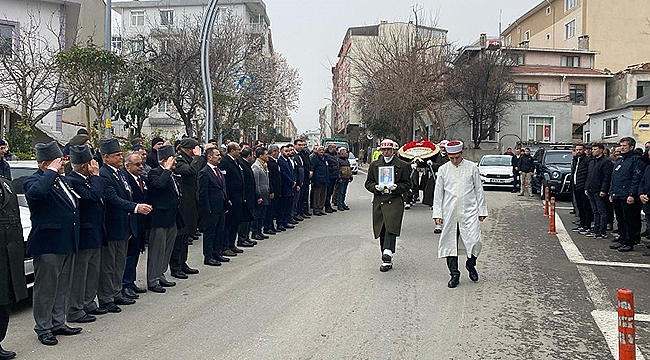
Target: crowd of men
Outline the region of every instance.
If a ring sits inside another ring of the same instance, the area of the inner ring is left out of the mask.
[[[98,152],[92,148],[87,133],[80,131],[64,149],[66,156],[55,142],[36,145],[37,171],[23,181],[24,191],[31,214],[32,229],[27,242],[27,252],[34,260],[33,312],[38,340],[45,345],[57,345],[57,336],[76,335],[83,330],[66,324],[95,322],[98,315],[121,312],[120,306],[132,305],[145,292],[163,293],[177,284],[166,277],[167,269],[171,278],[184,279],[200,272],[188,264],[188,248],[202,234],[203,265],[216,267],[228,262],[261,241],[295,228],[299,223],[308,219],[350,209],[345,202],[347,186],[353,179],[346,148],[315,146],[310,152],[305,141],[300,139],[282,146],[229,142],[220,146],[213,140],[202,147],[196,139],[187,137],[172,144],[159,137],[152,139],[151,148],[145,148],[141,139],[132,140],[132,150],[125,153],[117,138],[100,140]],[[13,294],[9,300],[0,297],[0,303],[10,304],[24,297],[24,277],[21,283],[9,284],[8,294]],[[146,247],[146,287],[136,286],[136,267]],[[5,331],[0,331],[3,341],[9,312],[0,311]],[[3,180],[4,194],[15,194],[9,182]],[[13,358],[16,354],[0,349],[0,359]],[[20,221],[11,221],[12,225],[20,226]],[[19,214],[12,214],[12,219],[19,218]]]

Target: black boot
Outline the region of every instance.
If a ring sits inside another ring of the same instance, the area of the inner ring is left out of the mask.
[[[473,255],[471,257],[466,260],[466,268],[468,271],[470,280],[474,282],[476,282],[479,280],[479,276],[477,271],[476,268],[475,269],[477,257]]]
[[[458,286],[459,284],[460,272],[458,269],[458,257],[456,256],[448,256],[450,257],[446,257],[447,265],[449,269],[451,278],[448,283],[448,287],[450,288],[454,288]]]

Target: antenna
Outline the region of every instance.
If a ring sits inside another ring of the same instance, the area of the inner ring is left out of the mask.
[[[504,10],[500,9],[499,22],[499,38],[501,37],[502,27],[502,17],[503,11]]]

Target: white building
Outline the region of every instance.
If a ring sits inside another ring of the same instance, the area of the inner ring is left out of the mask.
[[[187,22],[195,23],[201,20],[209,3],[208,0],[125,0],[112,2],[112,9],[120,15],[120,22],[113,27],[113,50],[122,48],[122,38],[131,38],[137,35],[148,36],[155,30],[167,30],[174,27],[181,27]],[[218,2],[219,13],[229,12],[238,16],[248,26],[251,33],[258,35],[262,38],[262,50],[266,53],[272,53],[273,49],[271,37],[270,21],[266,11],[266,4],[261,0],[222,0]],[[162,130],[163,135],[184,134],[186,129],[181,122],[173,117],[174,111],[172,104],[162,103],[152,109],[149,117],[144,123],[142,133],[150,133],[156,130]],[[116,130],[121,127],[120,125],[115,126]],[[131,51],[128,49],[121,49],[124,51]],[[131,46],[137,46],[136,42]]]
[[[103,46],[104,42],[105,12],[105,3],[101,0],[2,0],[0,10],[0,54],[11,54],[12,50],[6,46],[18,46],[21,37],[25,34],[27,29],[36,25],[36,33],[52,48],[68,48],[76,42],[85,43],[90,37],[97,46]],[[83,105],[73,108],[51,112],[36,125],[45,135],[62,143],[66,143],[76,132],[79,128],[85,126],[85,113]],[[20,115],[15,112],[18,107],[15,99],[0,97],[0,136],[4,136]],[[44,109],[36,110],[35,115],[41,114]],[[9,87],[11,84],[3,83],[0,87]],[[42,106],[49,106],[50,102],[45,101]],[[38,141],[47,140],[39,136]]]

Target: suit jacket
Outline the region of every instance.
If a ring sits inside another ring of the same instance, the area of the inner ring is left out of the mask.
[[[180,187],[181,196],[180,203],[180,210],[182,214],[185,226],[178,229],[178,235],[190,235],[195,233],[197,226],[199,213],[198,212],[198,173],[205,163],[205,157],[201,156],[197,156],[191,157],[182,152],[179,152],[176,159],[177,161],[173,174],[177,174],[176,179]]]
[[[254,220],[252,215],[257,198],[256,195],[254,175],[252,169],[252,164],[240,157],[238,160],[238,162],[243,170],[244,180],[244,202],[245,208],[242,214],[242,221],[247,222]]]
[[[104,217],[105,211],[104,202],[102,198],[104,190],[102,179],[98,176],[90,176],[86,178],[74,171],[65,177],[71,186],[80,197],[79,202],[80,235],[79,238],[79,250],[94,249],[98,249],[102,247],[104,236]]]
[[[303,164],[305,175],[304,182],[303,180],[303,185],[307,185],[310,183],[309,172],[310,172],[312,167],[311,165],[311,161],[310,156],[308,150],[304,149],[298,153],[302,159],[303,160]]]
[[[147,184],[150,190],[154,194],[150,198],[153,209],[151,213],[151,228],[171,228],[175,226],[182,227],[182,222],[179,216],[180,195],[178,185],[175,185],[175,180],[172,172],[160,166],[151,170],[148,174]]]
[[[105,164],[100,169],[100,176],[103,181],[104,189],[106,241],[120,241],[126,239],[128,235],[137,233],[137,223],[134,212],[137,204],[132,201],[132,195],[130,186],[129,186],[123,173],[118,170],[117,172]]]
[[[199,202],[200,206],[199,227],[203,230],[212,224],[213,227],[218,217],[228,209],[227,202],[227,196],[224,176],[222,174],[222,183],[219,182],[216,175],[211,166],[207,165],[199,172],[198,183],[199,181]]]
[[[282,177],[279,165],[277,160],[269,156],[267,166],[269,173],[269,178],[270,190],[274,195],[274,199],[278,199],[281,195],[282,187]]]
[[[128,256],[133,256],[139,254],[140,251],[144,250],[145,241],[148,237],[147,232],[150,226],[150,217],[147,215],[135,214],[137,227],[137,231],[133,238],[129,242],[127,253]],[[140,190],[140,186],[134,177],[127,171],[123,171],[126,178],[132,190],[133,201],[137,203],[150,203],[148,188],[146,184],[146,178],[142,175],[139,177],[142,182],[143,190]]]
[[[226,154],[222,159],[218,166],[221,169],[224,176],[226,188],[226,192],[228,196],[228,200],[233,204],[227,215],[229,221],[241,222],[243,217],[244,197],[244,179],[243,170],[238,163]]]
[[[30,211],[32,227],[28,238],[26,251],[28,255],[56,254],[65,255],[78,251],[79,245],[79,231],[80,225],[77,200],[74,193],[72,201],[62,187],[68,187],[70,193],[74,192],[58,173],[52,170],[41,171],[40,169],[24,180],[23,186]]]
[[[280,156],[278,160],[282,177],[282,185],[281,196],[294,196],[295,194],[296,177],[293,166],[290,160]]]
[[[304,161],[300,153],[296,153],[293,157],[295,167],[294,171],[296,176],[297,185],[302,186],[305,180],[305,177],[308,177],[308,174],[305,173],[305,170]]]
[[[266,171],[263,166],[258,159],[253,163],[251,167],[255,179],[256,197],[264,199],[261,205],[270,205],[271,200],[270,197],[270,190],[268,168]]]
[[[0,179],[0,225],[4,229],[0,234],[0,305],[12,304],[28,297],[25,275],[24,274],[24,241],[17,196],[15,191],[11,186],[11,181],[4,179]]]

